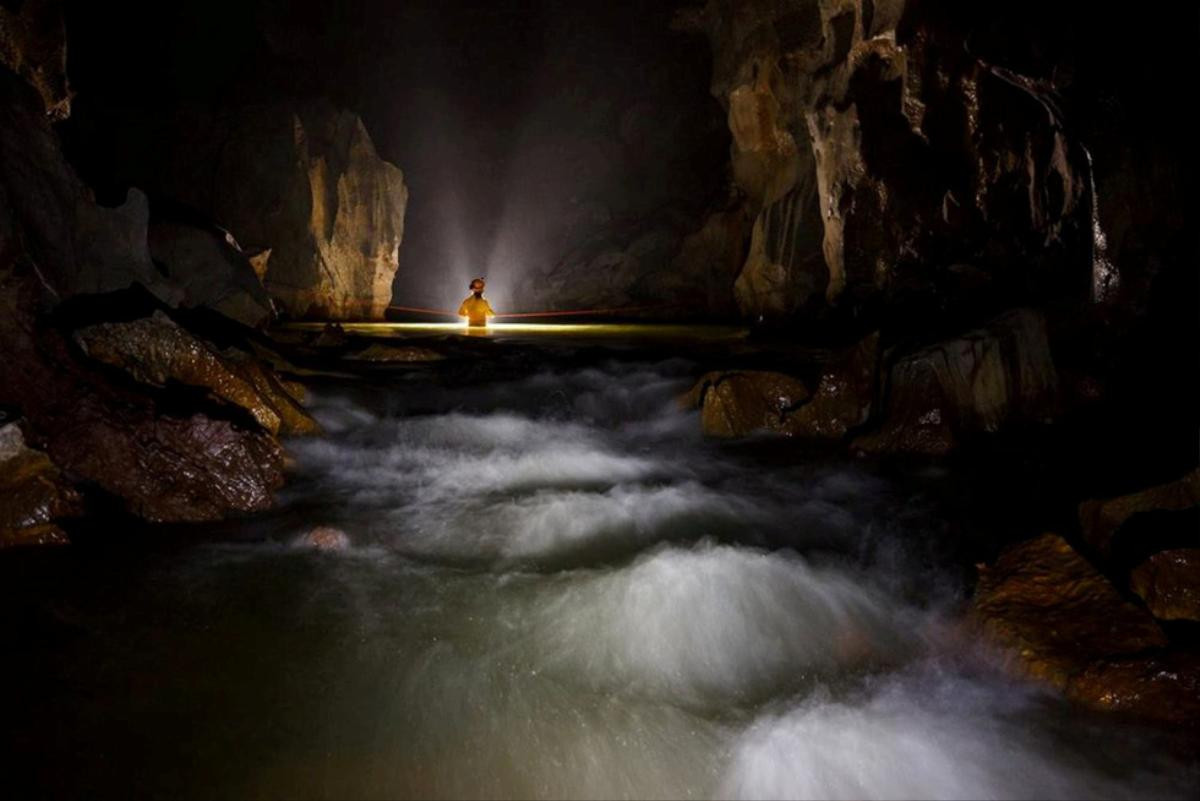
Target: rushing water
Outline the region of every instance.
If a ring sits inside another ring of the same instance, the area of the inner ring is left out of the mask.
[[[296,469],[279,513],[222,530],[223,542],[41,553],[0,562],[9,638],[19,649],[5,659],[4,748],[15,787],[47,794],[296,797],[486,797],[995,798],[1154,797],[1192,793],[1196,777],[1150,734],[1076,712],[989,669],[953,625],[962,590],[957,576],[938,555],[936,505],[852,463],[766,459],[752,449],[702,441],[696,417],[673,402],[692,372],[682,361],[554,370],[514,379],[441,386],[416,373],[375,392],[323,389],[313,403],[327,435],[289,443]],[[334,553],[307,548],[302,535],[316,525],[342,528],[351,545]]]

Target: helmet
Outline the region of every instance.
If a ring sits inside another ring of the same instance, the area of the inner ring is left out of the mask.
[[[481,291],[484,287],[486,282],[484,278],[480,277],[472,280],[469,285],[469,290],[474,291]]]

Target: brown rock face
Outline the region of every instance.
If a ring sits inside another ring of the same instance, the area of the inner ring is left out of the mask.
[[[788,413],[787,429],[790,434],[809,438],[840,439],[853,429],[865,424],[871,415],[874,402],[878,372],[879,348],[879,334],[875,332],[844,354],[823,371],[811,401]]]
[[[153,316],[129,322],[96,324],[77,331],[75,337],[86,353],[96,360],[123,369],[136,380],[159,388],[172,381],[209,390],[215,397],[244,409],[270,434],[312,433],[318,427],[280,384],[251,357],[244,355],[235,361],[224,356],[209,344],[196,338],[161,312],[156,312]]]
[[[989,640],[1005,651],[1022,671],[1062,689],[1097,661],[1130,655],[1166,645],[1166,638],[1148,612],[1123,598],[1099,572],[1058,535],[1048,534],[1007,549],[992,566],[981,568],[972,614]]]
[[[942,273],[955,263],[976,264],[999,285],[1043,296],[1087,298],[1091,279],[1090,169],[1082,146],[1069,137],[1050,88],[982,60],[965,48],[947,4],[868,0],[819,0],[799,5],[762,0],[709,0],[702,12],[689,16],[690,27],[704,29],[712,43],[714,59],[713,94],[727,107],[733,177],[756,221],[750,251],[736,283],[737,302],[745,315],[789,317],[806,306],[852,302],[869,296],[933,298],[945,293]]]
[[[81,512],[81,499],[45,454],[26,446],[21,432],[16,424],[0,425],[0,548],[24,545],[66,544],[67,536],[54,522],[60,518],[73,516]]]
[[[263,265],[265,287],[287,315],[294,318],[345,319],[382,319],[397,268],[408,194],[400,169],[381,159],[360,119],[355,115],[320,103],[296,108],[282,105],[235,108],[215,115],[204,112],[139,123],[125,142],[133,151],[122,158],[138,183],[207,214],[251,253],[271,252]],[[143,152],[146,136],[155,141],[160,157]]]
[[[1162,620],[1185,620],[1200,621],[1200,549],[1176,549],[1158,553],[1134,570],[1130,581],[1132,590],[1144,600],[1155,617]]]
[[[1080,521],[1084,536],[1088,543],[1106,554],[1111,551],[1114,536],[1119,528],[1135,514],[1162,510],[1171,511],[1181,511],[1200,505],[1200,468],[1175,481],[1127,495],[1105,500],[1089,500],[1081,504],[1079,511]]]
[[[64,22],[60,0],[25,0],[16,4],[15,11],[0,6],[0,62],[29,83],[41,96],[47,117],[56,120],[66,119],[70,114],[72,95],[66,72],[67,50]]]
[[[865,452],[903,452],[939,455],[954,449],[959,434],[995,431],[1012,420],[1045,420],[1054,414],[1057,378],[1041,315],[1029,310],[1016,310],[994,320],[987,327],[903,357],[890,370],[883,424],[879,431],[856,440],[855,448]]]
[[[243,430],[227,422],[196,414],[186,418],[161,415],[150,397],[126,390],[75,360],[61,334],[43,323],[33,313],[40,305],[42,288],[24,268],[0,267],[0,402],[21,408],[37,444],[42,445],[55,464],[77,479],[92,483],[125,500],[131,511],[151,521],[196,521],[218,519],[233,513],[265,509],[272,504],[272,492],[282,484],[282,456],[277,442],[267,433]]]
[[[1074,699],[1100,709],[1124,713],[1194,729],[1200,722],[1200,656],[1187,653],[1167,653],[1155,657],[1098,661],[1070,679],[1066,693]]]
[[[701,421],[704,434],[724,438],[742,437],[757,431],[785,433],[787,413],[809,397],[808,389],[799,380],[785,374],[765,371],[710,372],[701,378],[686,402],[701,409]]]

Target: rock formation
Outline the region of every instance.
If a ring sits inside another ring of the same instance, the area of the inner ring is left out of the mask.
[[[28,447],[18,423],[10,422],[0,426],[0,548],[15,546],[59,544],[67,542],[67,534],[56,524],[59,519],[76,515],[82,512],[81,498],[45,453]]]
[[[935,3],[827,0],[799,5],[715,0],[681,18],[680,25],[708,34],[714,54],[713,93],[728,109],[733,177],[755,219],[751,246],[736,283],[738,304],[747,316],[786,317],[822,304],[855,304],[878,296],[922,302],[945,290],[945,274],[953,264],[973,264],[1013,298],[1087,297],[1091,232],[1087,156],[1070,134],[1050,88],[978,57],[944,23],[949,14]]]
[[[145,187],[154,195],[198,211],[233,236],[248,253],[269,253],[262,276],[267,290],[288,317],[327,319],[380,319],[391,300],[392,283],[398,267],[408,193],[400,170],[379,157],[361,120],[355,114],[321,103],[229,107],[218,112],[196,111],[167,118],[130,119],[120,138],[126,150],[116,155],[129,182]]]
[[[65,29],[61,6],[58,0],[24,0],[16,4],[15,10],[0,6],[0,62],[23,79],[36,90],[42,99],[46,115],[53,120],[64,119],[70,115],[72,94],[66,72],[67,53]]]

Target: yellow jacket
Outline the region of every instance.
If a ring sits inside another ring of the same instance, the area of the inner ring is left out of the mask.
[[[463,301],[458,311],[458,316],[467,318],[470,326],[486,326],[488,317],[496,316],[487,300],[472,294]]]

